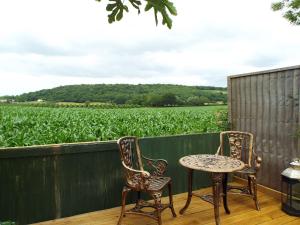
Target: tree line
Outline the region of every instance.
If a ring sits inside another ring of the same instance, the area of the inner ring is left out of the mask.
[[[162,106],[199,106],[212,103],[227,103],[227,89],[222,87],[202,86],[191,86],[162,84],[140,84],[136,85],[126,84],[83,84],[81,85],[72,85],[62,86],[51,89],[46,89],[34,92],[26,93],[15,96],[9,96],[8,99],[19,102],[41,101],[41,100],[49,102],[66,102],[87,103],[94,102],[111,103],[119,105],[127,104],[128,105],[149,106],[153,107]]]

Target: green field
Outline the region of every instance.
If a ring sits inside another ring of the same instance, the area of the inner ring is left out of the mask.
[[[211,132],[217,132],[226,129],[227,123],[227,106],[219,106],[189,107],[151,108],[113,109],[66,108],[55,108],[39,107],[0,105],[0,147],[26,146],[47,144],[60,143],[65,143],[89,141],[94,141],[115,140],[124,135],[132,135],[140,137],[151,136],[157,136]]]

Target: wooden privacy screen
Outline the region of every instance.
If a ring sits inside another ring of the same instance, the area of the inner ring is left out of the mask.
[[[228,99],[229,119],[232,130],[248,131],[254,134],[256,151],[263,159],[262,167],[258,177],[258,182],[263,185],[280,191],[280,174],[294,157],[300,157],[300,137],[296,136],[299,131],[300,109],[299,105],[300,101],[300,66],[290,67],[231,76],[228,77]]]

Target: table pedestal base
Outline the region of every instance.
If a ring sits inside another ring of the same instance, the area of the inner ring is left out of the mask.
[[[214,212],[216,225],[220,225],[219,209],[220,203],[220,198],[221,194],[223,197],[223,205],[225,210],[227,214],[231,214],[230,213],[227,203],[227,182],[228,174],[226,173],[212,173],[212,189],[213,195],[203,195],[201,196],[196,194],[192,192],[193,174],[194,169],[188,169],[188,195],[186,203],[184,207],[180,210],[180,214],[183,214],[189,206],[193,195],[202,198],[202,199],[211,203],[214,205]],[[222,194],[221,193],[221,187],[223,187],[222,190]]]

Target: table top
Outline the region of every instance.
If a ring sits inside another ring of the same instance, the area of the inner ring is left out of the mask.
[[[190,169],[206,171],[208,172],[223,173],[232,172],[240,170],[244,168],[245,164],[240,160],[225,156],[218,155],[204,154],[199,154],[197,155],[190,155],[180,158],[179,162],[181,165]]]

